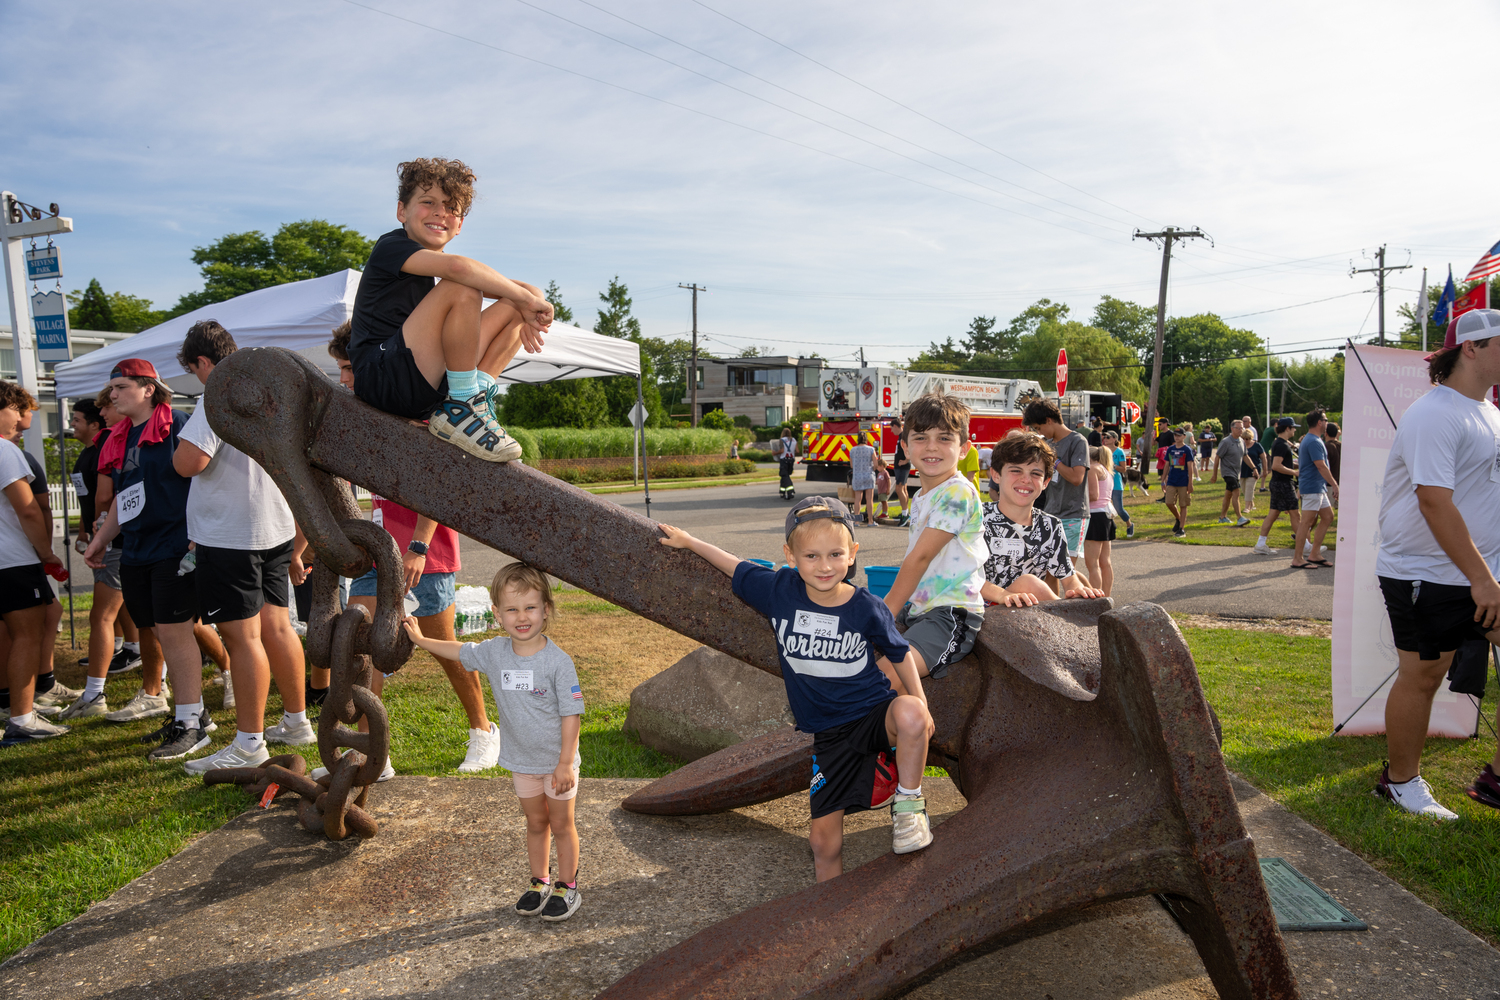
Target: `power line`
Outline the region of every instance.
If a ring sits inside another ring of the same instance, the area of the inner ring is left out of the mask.
[[[1360,294],[1369,294],[1369,290],[1360,290],[1355,292],[1345,293],[1307,302],[1253,312],[1244,313],[1221,317],[1223,319],[1231,319],[1264,314],[1302,307]]]
[[[697,5],[731,22],[877,96],[976,145],[1068,188],[1118,210],[1155,224],[1149,217],[1109,201],[1053,176],[936,119],[851,77],[752,27],[718,10],[699,0],[691,0]]]

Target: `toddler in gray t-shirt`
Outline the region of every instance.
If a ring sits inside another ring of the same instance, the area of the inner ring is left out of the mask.
[[[487,675],[495,701],[500,739],[499,765],[510,771],[527,823],[527,847],[532,883],[514,907],[517,913],[550,921],[567,920],[581,904],[577,881],[580,846],[573,813],[581,761],[578,750],[584,702],[573,660],[544,634],[549,620],[556,612],[546,574],[519,562],[502,568],[489,589],[494,611],[507,636],[476,643],[439,640],[423,637],[417,619],[408,616],[403,623],[413,642],[437,656],[461,662],[465,669]],[[556,837],[559,875],[554,884],[550,875],[551,840]]]

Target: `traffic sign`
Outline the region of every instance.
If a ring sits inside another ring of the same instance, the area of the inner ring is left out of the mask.
[[[28,280],[33,282],[58,279],[62,277],[57,248],[50,245],[44,248],[28,250],[25,254]]]
[[[1058,353],[1056,371],[1056,377],[1057,391],[1060,399],[1065,392],[1068,379],[1068,361],[1065,349],[1060,348]]]
[[[639,400],[630,411],[629,416],[632,426],[638,431],[642,430],[648,415],[646,410]]]
[[[1127,417],[1126,424],[1132,424],[1138,422],[1141,417],[1141,410],[1140,405],[1132,401],[1126,401],[1124,405]]]

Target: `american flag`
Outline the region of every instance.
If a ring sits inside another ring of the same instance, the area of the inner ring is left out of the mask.
[[[579,685],[575,685],[570,688],[573,700],[582,700],[583,696]]]
[[[1470,281],[1491,276],[1500,273],[1500,243],[1497,243],[1488,250],[1473,267],[1464,280]]]

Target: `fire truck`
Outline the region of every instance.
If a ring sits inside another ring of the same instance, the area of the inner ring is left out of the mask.
[[[940,392],[957,397],[971,409],[970,439],[979,444],[994,443],[1022,425],[1021,414],[1028,402],[1050,396],[1034,380],[982,378],[955,373],[909,372],[903,369],[874,367],[853,369],[826,369],[822,370],[820,420],[802,423],[802,447],[808,482],[845,482],[849,470],[849,452],[860,434],[873,431],[880,435],[882,455],[893,455],[897,441],[889,426],[890,420],[900,415],[907,405],[926,393]],[[1086,390],[1064,393],[1060,408],[1068,427],[1098,415],[1107,426],[1119,426],[1123,402],[1118,394]]]

